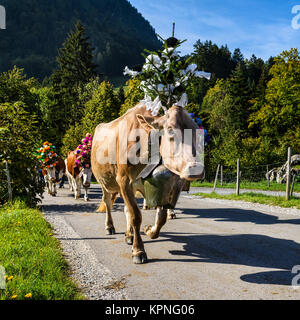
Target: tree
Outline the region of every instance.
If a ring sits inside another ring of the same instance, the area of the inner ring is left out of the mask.
[[[63,138],[63,143],[62,154],[66,155],[68,151],[73,150],[79,145],[83,137],[88,133],[94,134],[94,131],[97,125],[101,123],[109,122],[115,119],[119,116],[120,108],[119,98],[115,95],[113,86],[107,81],[104,81],[91,89],[92,94],[90,99],[84,105],[85,109],[83,118],[79,122],[74,125],[70,126]]]
[[[121,106],[120,112],[119,114],[120,116],[124,114],[128,110],[136,105],[139,101],[143,99],[144,95],[144,92],[140,89],[139,84],[140,86],[140,81],[137,79],[131,79],[126,82],[127,87],[125,87],[125,101]]]
[[[0,103],[8,103],[23,102],[25,107],[27,111],[33,114],[39,115],[39,110],[37,102],[37,97],[32,91],[33,88],[37,87],[38,83],[34,78],[27,79],[23,69],[17,68],[16,66],[10,71],[0,74]]]
[[[61,126],[63,133],[71,125],[75,125],[81,118],[83,114],[83,105],[78,104],[78,93],[90,80],[96,76],[93,60],[92,49],[85,34],[85,29],[79,20],[75,26],[75,30],[71,30],[58,55],[57,60],[59,68],[52,73],[52,83],[55,95],[56,104],[59,106],[61,115]]]
[[[265,98],[261,104],[261,108],[252,114],[249,120],[249,124],[250,128],[254,126],[258,127],[259,133],[267,142],[271,146],[271,150],[275,158],[284,157],[286,153],[287,147],[291,146],[296,153],[300,151],[300,98],[299,94],[300,90],[300,60],[298,49],[292,49],[289,51],[283,51],[279,56],[274,59],[274,62],[270,70],[270,74],[272,78],[267,84],[265,94]]]

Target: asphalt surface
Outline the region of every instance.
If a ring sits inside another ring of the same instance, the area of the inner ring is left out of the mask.
[[[83,199],[75,200],[66,185],[66,189],[59,189],[57,197],[51,197],[45,194],[43,209],[52,224],[59,218],[79,236],[67,240],[59,233],[54,235],[63,243],[71,239],[75,243],[84,243],[99,264],[99,268],[105,269],[114,280],[115,286],[111,286],[111,290],[117,290],[123,299],[140,300],[158,300],[245,299],[300,299],[300,286],[292,286],[292,279],[300,285],[292,272],[294,266],[300,265],[300,210],[292,209],[282,209],[260,205],[221,200],[205,199],[182,193],[176,208],[177,219],[168,221],[162,229],[160,238],[151,241],[142,231],[142,235],[149,262],[143,265],[132,264],[131,247],[124,243],[124,233],[126,225],[122,199],[117,199],[113,211],[113,218],[117,234],[107,237],[104,227],[105,214],[95,213],[101,197],[101,188],[97,185],[92,185],[89,193],[91,199],[87,204]],[[143,211],[143,221],[142,226],[154,223],[155,210]],[[88,282],[84,286],[86,291],[93,291]],[[105,286],[95,275],[98,287]],[[85,273],[84,269],[78,273]]]

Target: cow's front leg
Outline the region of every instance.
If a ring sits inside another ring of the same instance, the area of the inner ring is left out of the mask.
[[[132,248],[133,262],[137,264],[147,263],[147,256],[144,247],[142,239],[140,233],[140,229],[142,221],[142,216],[139,208],[136,201],[132,186],[130,183],[130,179],[126,176],[118,176],[117,181],[120,187],[122,197],[123,197],[126,206],[128,210],[128,223],[132,227],[133,233],[133,244]]]
[[[81,190],[80,190],[81,188],[80,183],[81,183],[80,179],[74,179],[73,182],[74,180],[73,186],[74,190],[75,200],[78,200],[80,198]]]
[[[176,215],[173,209],[168,209],[167,212],[167,217],[169,220],[176,219]]]
[[[53,190],[52,195],[53,196],[55,197],[57,193],[56,188],[56,183],[53,182],[52,185]]]
[[[54,196],[54,192],[53,187],[54,183],[53,182],[50,178],[48,183],[49,185],[49,194],[52,196]]]
[[[84,187],[84,201],[89,201],[88,194],[88,187]]]
[[[152,225],[145,226],[144,231],[151,239],[155,239],[159,237],[159,234],[162,227],[163,227],[167,220],[167,209],[165,209],[162,207],[157,207],[157,209],[155,221],[155,225],[154,226],[150,226]]]
[[[132,245],[133,243],[133,230],[130,224],[129,213],[126,205],[124,205],[124,212],[126,217],[127,225],[127,226],[125,234],[125,241],[128,245]]]
[[[50,196],[51,195],[50,184],[50,182],[48,181],[46,181],[47,192]]]

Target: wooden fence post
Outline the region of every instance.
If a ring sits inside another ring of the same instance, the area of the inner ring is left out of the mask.
[[[221,165],[221,172],[220,183],[222,187],[223,185],[223,165]]]
[[[236,188],[236,195],[239,196],[240,190],[240,159],[237,159],[237,173]]]
[[[215,178],[213,192],[215,191],[218,177],[219,170],[220,168],[220,164],[218,164],[218,165]]]
[[[5,161],[6,173],[7,178],[8,190],[8,194],[9,202],[12,202],[12,194],[11,181],[10,176],[9,169],[7,161]]]
[[[267,179],[268,189],[270,186],[270,177],[268,173],[269,173],[269,167],[267,164]]]
[[[286,200],[289,200],[290,198],[290,189],[291,167],[291,147],[289,147],[288,150],[287,168],[286,177]]]

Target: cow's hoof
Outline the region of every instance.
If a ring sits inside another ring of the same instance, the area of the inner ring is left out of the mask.
[[[55,197],[56,197],[56,193],[53,193],[52,196]]]
[[[169,215],[168,213],[168,218],[169,220],[176,219],[176,214],[174,213],[170,213]]]
[[[149,210],[148,206],[143,206],[142,210]]]
[[[89,198],[85,198],[84,201],[88,202],[89,200]]]
[[[144,252],[142,252],[142,253],[136,256],[134,256],[132,257],[134,265],[135,264],[143,264],[148,262],[146,253]]]
[[[151,239],[157,239],[159,236],[160,235],[153,232],[153,227],[152,225],[148,225],[144,227],[144,233]]]
[[[133,236],[129,236],[125,235],[125,241],[128,245],[132,245],[133,243]]]
[[[110,227],[106,229],[106,234],[109,235],[114,235],[116,232],[114,227]]]

